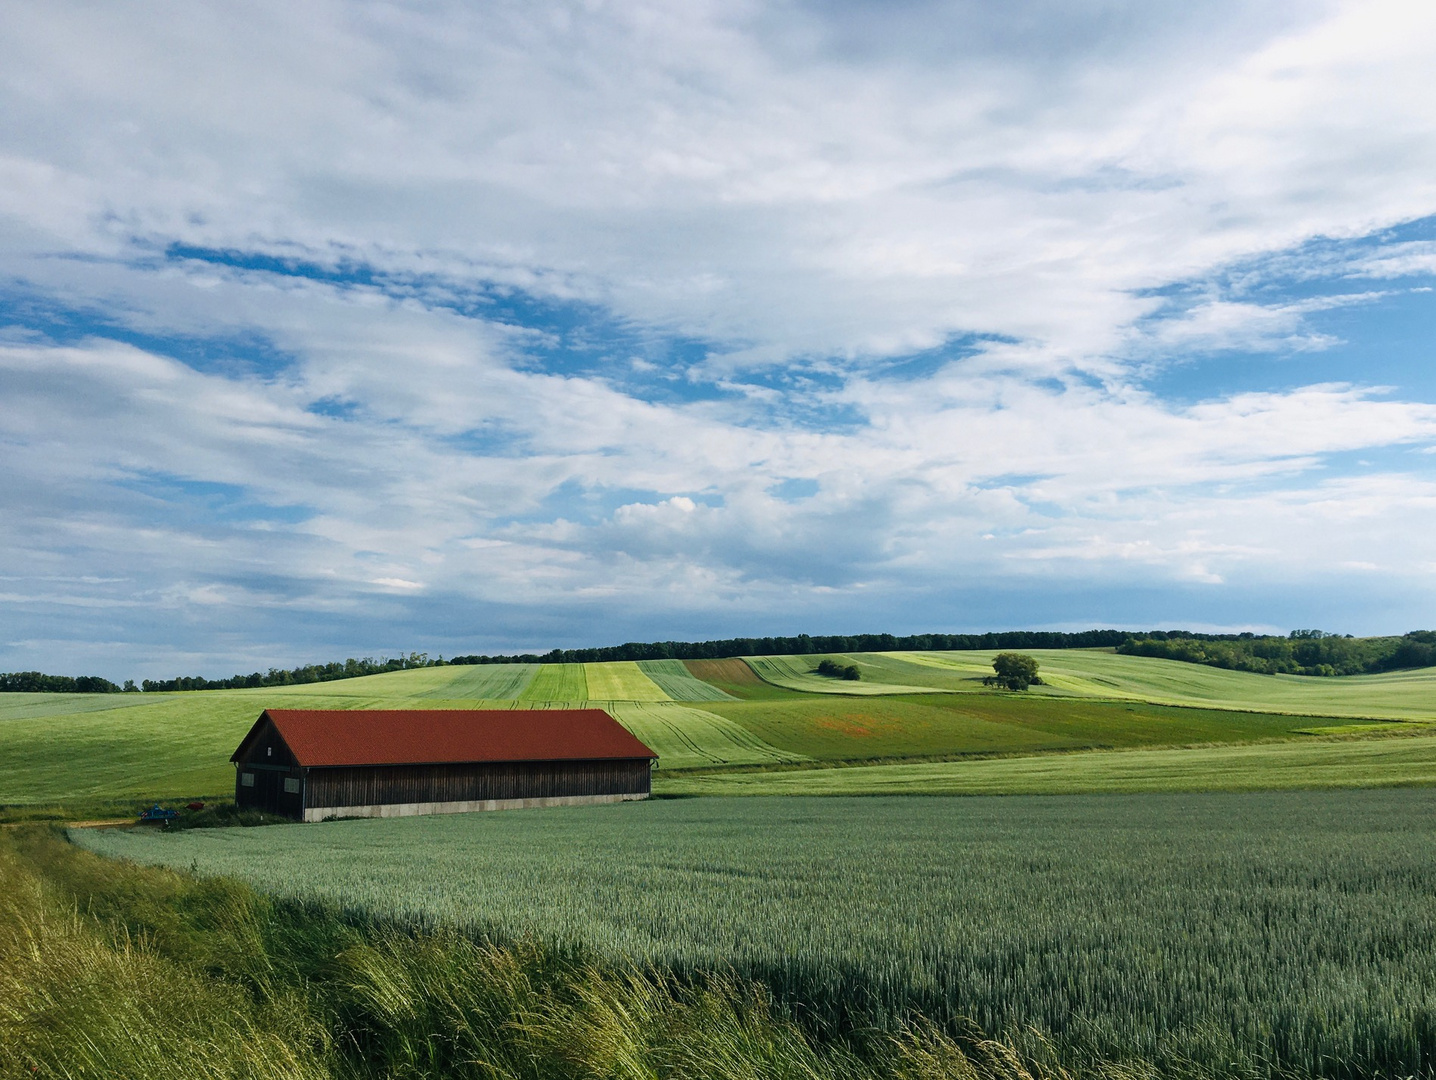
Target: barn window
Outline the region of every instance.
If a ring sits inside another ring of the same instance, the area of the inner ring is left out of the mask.
[[[299,778],[284,778],[284,792],[291,794],[297,794],[300,789],[300,782]]]
[[[251,772],[245,772],[241,774],[241,785],[245,787],[253,787],[255,784],[255,775]]]

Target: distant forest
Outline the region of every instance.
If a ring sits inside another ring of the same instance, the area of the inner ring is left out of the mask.
[[[1310,676],[1339,676],[1436,666],[1436,631],[1414,631],[1399,637],[1354,638],[1313,630],[1298,630],[1285,637],[1244,635],[1232,636],[1206,636],[1171,633],[1133,637],[1117,645],[1117,653],[1162,658],[1235,670],[1269,674],[1294,674]]]
[[[1314,630],[1296,630],[1287,637],[1169,631],[1135,632],[1097,629],[1073,633],[1029,631],[897,636],[889,634],[832,635],[722,639],[700,642],[651,642],[582,649],[557,649],[541,654],[460,655],[446,660],[415,652],[392,658],[362,658],[212,679],[192,675],[163,680],[126,681],[123,687],[98,676],[68,677],[32,672],[0,673],[0,692],[85,693],[154,692],[275,687],[334,681],[407,669],[449,665],[581,663],[665,659],[719,659],[743,656],[798,655],[854,652],[1111,648],[1122,654],[1155,657],[1258,673],[1337,676],[1436,666],[1436,631],[1414,631],[1399,637],[1356,638]]]

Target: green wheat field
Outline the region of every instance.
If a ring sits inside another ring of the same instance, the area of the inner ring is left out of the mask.
[[[1369,1068],[1402,1075],[1431,1069],[1436,1001],[1436,789],[1406,791],[1061,798],[947,799],[942,798],[679,800],[573,810],[163,833],[83,831],[84,846],[104,854],[234,877],[281,896],[322,900],[404,920],[465,926],[503,941],[531,935],[684,971],[723,969],[758,978],[835,1029],[887,1024],[911,1008],[942,1023],[966,1016],[988,1031],[1020,1041],[1025,1027],[1037,1026],[1075,1060],[1136,1057],[1163,1069],[1361,1076]]]
[[[673,661],[432,667],[298,687],[157,694],[0,696],[0,863],[34,898],[11,905],[0,933],[0,1044],[30,1048],[0,1062],[0,1075],[106,1075],[109,1061],[137,1062],[115,1075],[160,1076],[195,1045],[243,1047],[243,1064],[203,1075],[428,1076],[731,1076],[1057,1080],[1064,1077],[1436,1077],[1436,669],[1336,678],[1258,675],[1096,650],[1036,651],[1045,683],[1021,694],[983,688],[993,653],[905,653]],[[653,800],[619,806],[170,832],[70,829],[68,845],[41,823],[130,816],[148,802],[227,801],[234,787],[228,756],[263,707],[543,709],[603,706],[658,754]],[[134,987],[134,1033],[53,1019],[110,983]],[[168,980],[205,1000],[217,971],[233,998],[222,1031],[213,1012],[151,1011],[141,986]],[[27,964],[41,941],[46,956],[76,956],[71,975]],[[819,675],[826,658],[859,667],[857,682]]]

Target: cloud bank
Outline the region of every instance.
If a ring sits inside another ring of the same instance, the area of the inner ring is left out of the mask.
[[[364,651],[468,651],[767,632],[1166,624],[1400,631],[1421,623],[1433,597],[1436,417],[1430,362],[1436,241],[1436,104],[1425,90],[1436,49],[1436,14],[1422,4],[923,4],[309,4],[7,7],[0,72],[0,667],[82,667],[122,675],[208,674]]]

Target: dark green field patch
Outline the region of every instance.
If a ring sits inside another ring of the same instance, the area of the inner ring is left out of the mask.
[[[935,694],[863,699],[799,697],[791,701],[713,702],[709,710],[739,722],[770,745],[820,760],[843,761],[1085,749],[1106,749],[1248,742],[1279,738],[1303,738],[1310,729],[1331,723],[1325,718],[1182,708],[1123,702],[1064,700],[1013,695]],[[1390,726],[1379,722],[1343,725],[1352,734]]]

